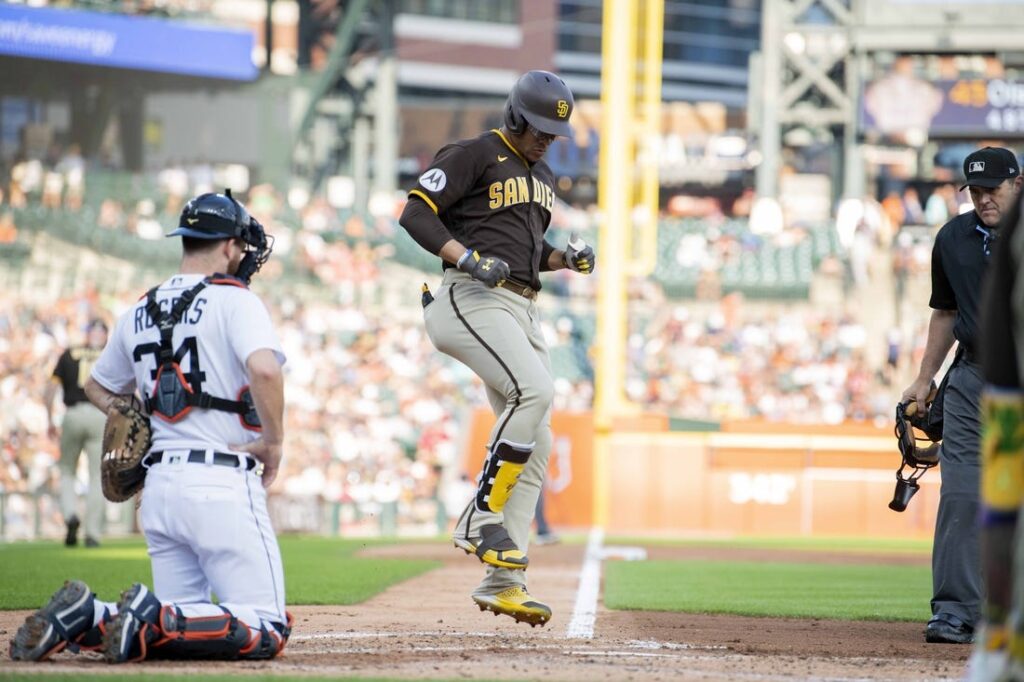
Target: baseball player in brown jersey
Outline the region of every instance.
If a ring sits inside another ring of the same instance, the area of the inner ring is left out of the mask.
[[[589,275],[595,264],[594,250],[574,237],[563,251],[545,241],[554,199],[554,175],[542,158],[555,137],[572,134],[568,121],[574,105],[571,91],[559,77],[546,71],[530,71],[517,80],[505,104],[503,128],[442,147],[411,193],[400,222],[419,245],[443,259],[444,277],[435,299],[425,307],[426,330],[436,348],[465,364],[483,380],[496,420],[490,435],[486,457],[475,496],[459,519],[453,535],[455,546],[475,555],[488,566],[485,577],[472,596],[479,607],[536,625],[544,625],[551,617],[550,607],[532,598],[525,585],[526,552],[531,523],[551,448],[550,414],[553,392],[549,356],[541,329],[536,299],[541,288],[539,273],[565,268]]]
[[[980,536],[981,560],[986,589],[982,605],[984,625],[978,636],[965,679],[969,682],[998,682],[1024,679],[1024,534],[1021,530],[1020,514],[1024,507],[1024,269],[1024,213],[1019,199],[1004,217],[992,250],[990,267],[981,303],[980,349],[985,383],[982,391],[981,490]]]

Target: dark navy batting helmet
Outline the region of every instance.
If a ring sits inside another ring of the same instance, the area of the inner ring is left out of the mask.
[[[522,134],[530,124],[542,133],[560,136],[570,136],[573,132],[568,122],[574,106],[573,95],[564,81],[559,76],[546,71],[534,70],[528,72],[519,78],[510,92],[504,110],[504,124],[513,133]]]

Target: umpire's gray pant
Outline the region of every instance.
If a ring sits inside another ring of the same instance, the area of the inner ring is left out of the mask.
[[[979,509],[980,499],[980,447],[981,429],[980,404],[983,381],[980,365],[963,359],[952,369],[944,399],[944,422],[940,461],[942,479],[932,558],[933,594],[931,605],[933,615],[944,614],[955,615],[971,626],[978,626],[981,616],[981,602],[984,591],[980,559]]]
[[[491,288],[454,269],[448,269],[432,303],[425,310],[426,329],[436,348],[465,364],[484,382],[491,407],[497,417],[488,445],[492,446],[500,440],[533,445],[533,451],[503,510],[505,529],[520,550],[527,552],[531,526],[552,445],[550,422],[553,387],[548,352],[541,328],[536,302],[501,288]],[[478,589],[478,593],[493,594],[512,585],[525,585],[525,571],[488,567],[487,575]]]

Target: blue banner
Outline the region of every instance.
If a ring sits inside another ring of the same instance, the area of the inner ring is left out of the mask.
[[[257,78],[258,72],[252,61],[254,37],[250,31],[149,18],[62,9],[38,8],[0,4],[0,54],[21,57],[234,80],[248,81]]]

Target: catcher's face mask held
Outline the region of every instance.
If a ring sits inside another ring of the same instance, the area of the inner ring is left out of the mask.
[[[918,481],[927,470],[937,465],[942,432],[936,433],[928,424],[928,412],[931,404],[920,410],[916,402],[910,401],[896,405],[895,433],[902,458],[900,466],[896,473],[897,481],[893,497],[888,506],[892,511],[903,512],[914,495],[920,488]]]

